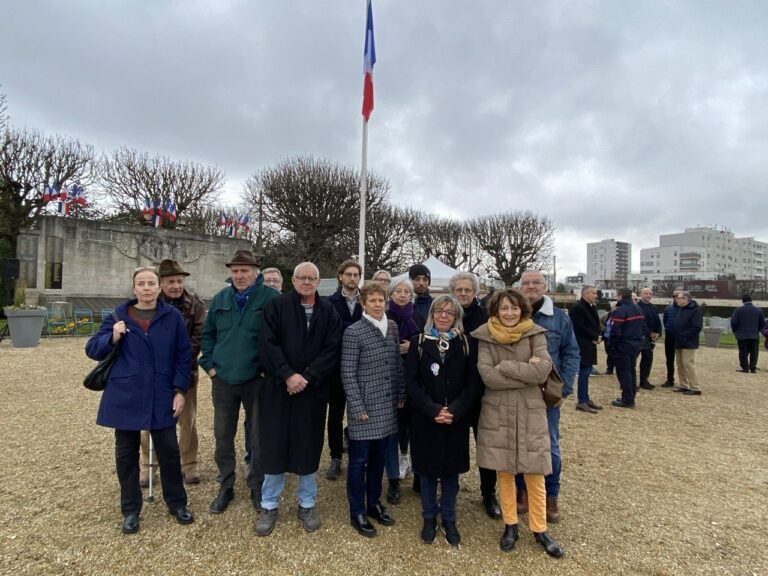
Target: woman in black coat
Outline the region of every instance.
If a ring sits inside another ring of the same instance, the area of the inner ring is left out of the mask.
[[[450,296],[441,296],[433,300],[423,334],[412,337],[406,361],[406,379],[408,398],[411,405],[411,450],[414,469],[420,476],[423,523],[421,538],[426,543],[433,542],[436,535],[438,510],[442,517],[442,529],[449,544],[456,546],[461,541],[456,525],[456,499],[459,487],[458,475],[469,470],[469,412],[480,390],[480,381],[477,369],[477,345],[471,345],[463,333],[462,308],[458,301]],[[439,506],[437,499],[437,481],[442,485]]]

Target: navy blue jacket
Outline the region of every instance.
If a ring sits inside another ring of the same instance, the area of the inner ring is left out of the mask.
[[[611,317],[611,328],[609,342],[609,346],[612,351],[625,354],[635,354],[639,353],[646,329],[644,312],[640,307],[633,303],[631,297],[619,301]]]
[[[171,305],[158,300],[156,313],[146,333],[128,314],[128,306],[137,304],[135,299],[119,306],[115,311],[119,319],[125,322],[128,332],[121,337],[119,353],[111,371],[108,383],[101,399],[97,417],[97,424],[106,427],[124,430],[146,430],[168,428],[176,425],[176,420],[173,416],[172,404],[176,388],[186,392],[190,381],[191,345],[182,314]],[[112,332],[115,321],[111,315],[104,319],[97,333],[90,337],[86,345],[86,355],[93,360],[102,360],[113,350]]]
[[[341,320],[342,324],[342,334],[350,326],[362,318],[362,307],[359,301],[355,305],[353,313],[350,314],[346,298],[342,293],[342,289],[340,286],[336,292],[327,298],[327,301],[333,305]]]
[[[758,307],[754,306],[750,301],[735,309],[730,321],[732,330],[737,340],[759,340],[759,336],[765,322],[763,311]]]
[[[674,336],[672,328],[676,322],[679,312],[679,308],[676,302],[673,303],[665,307],[663,314],[663,325],[666,332],[666,339],[674,339]]]
[[[695,300],[691,300],[687,306],[678,309],[678,314],[668,333],[671,332],[675,340],[675,348],[682,349],[697,349],[699,346],[699,340],[700,334],[703,328],[703,312]]]
[[[425,294],[421,295],[416,295],[414,303],[414,309],[425,318],[429,318],[429,312],[433,299],[428,290]]]
[[[637,306],[642,310],[645,316],[645,320],[648,336],[651,333],[657,333],[661,335],[663,331],[662,323],[655,305],[650,303],[646,304],[641,300],[637,302]]]

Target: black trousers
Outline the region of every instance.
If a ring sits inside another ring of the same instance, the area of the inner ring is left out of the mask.
[[[342,382],[338,373],[330,378],[327,420],[328,443],[332,459],[341,459],[343,450],[343,422],[346,400]]]
[[[667,333],[664,342],[664,346],[666,365],[666,373],[667,371],[666,381],[670,383],[674,383],[675,373],[675,343],[674,338]]]
[[[612,355],[613,360],[617,377],[619,381],[622,393],[621,398],[624,403],[629,404],[634,404],[637,390],[636,364],[637,358],[637,354],[629,353],[625,353],[614,351]]]
[[[759,343],[759,339],[740,339],[742,340],[737,340],[739,353],[739,362],[741,369],[753,371],[756,369],[758,356]]]
[[[496,471],[481,467],[479,467],[480,483],[481,494],[483,497],[494,496],[496,491],[497,475]],[[479,411],[477,409],[477,413],[473,414],[472,429],[475,441],[477,442]]]
[[[640,355],[639,378],[640,383],[649,383],[649,378],[653,362],[653,352],[654,354],[653,343],[646,349],[641,350]]]
[[[264,378],[257,378],[238,385],[229,385],[215,376],[212,380],[212,392],[215,447],[214,458],[219,471],[219,480],[221,489],[233,488],[235,481],[236,456],[234,439],[236,435],[241,404],[245,412],[245,420],[250,423],[251,464],[246,482],[249,488],[261,494],[261,486],[264,478],[261,463],[261,457],[259,423],[259,404],[264,385]]]
[[[143,499],[139,479],[140,431],[115,429],[115,441],[116,469],[121,491],[121,511],[124,516],[141,513]],[[167,428],[151,430],[150,433],[160,469],[160,475],[164,502],[171,511],[187,505],[187,495],[183,484],[178,443],[175,426]]]

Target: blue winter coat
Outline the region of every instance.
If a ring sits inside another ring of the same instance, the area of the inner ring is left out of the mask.
[[[571,321],[567,313],[559,308],[555,307],[551,299],[545,295],[543,304],[539,310],[532,315],[534,323],[546,329],[547,350],[555,367],[563,380],[563,397],[569,396],[573,391],[573,384],[580,365],[580,352]]]
[[[115,311],[119,319],[125,322],[128,332],[121,338],[118,356],[111,371],[109,381],[102,395],[97,417],[97,425],[124,430],[146,430],[168,428],[176,425],[172,407],[175,389],[186,391],[188,387],[191,362],[191,346],[182,315],[171,305],[158,301],[156,313],[146,334],[128,314],[128,306],[137,304],[135,299],[119,306]],[[111,316],[104,318],[97,333],[88,340],[85,351],[88,357],[94,360],[100,360],[106,357],[113,348],[111,338],[115,319]]]
[[[737,340],[759,340],[759,336],[765,322],[763,311],[758,307],[754,306],[752,302],[747,302],[735,310],[730,320],[732,330]]]
[[[688,304],[684,307],[679,307],[677,317],[668,332],[673,335],[676,349],[697,349],[699,345],[700,334],[703,328],[703,312],[695,300],[690,300]]]

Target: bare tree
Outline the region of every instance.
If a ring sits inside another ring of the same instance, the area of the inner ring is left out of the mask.
[[[435,215],[423,214],[419,220],[414,230],[416,238],[425,257],[434,256],[451,267],[458,268],[467,262],[467,254],[460,249],[465,231],[465,225],[460,221]]]
[[[764,282],[763,280],[755,279],[740,279],[735,281],[736,296],[739,298],[744,295],[754,296],[756,292],[758,292],[762,289]]]
[[[225,179],[223,172],[217,167],[203,165],[189,161],[175,161],[160,155],[151,157],[147,154],[126,147],[122,147],[103,159],[103,182],[105,193],[118,212],[134,223],[146,223],[142,212],[146,200],[168,200],[176,206],[177,219],[175,223],[163,223],[169,227],[188,228],[193,229],[195,220],[188,220],[186,212],[191,209],[202,210],[213,205],[217,201],[222,189]]]
[[[530,268],[545,269],[549,266],[554,248],[554,224],[549,218],[537,215],[529,211],[516,211],[497,215],[484,216],[470,220],[468,224],[472,235],[481,249],[487,253],[493,261],[495,272],[507,286],[517,281],[525,270]]]
[[[10,129],[5,131],[0,140],[0,238],[7,240],[11,249],[11,254],[16,254],[17,236],[22,229],[35,224],[41,215],[45,204],[42,193],[44,185],[72,186],[77,185],[86,188],[94,183],[98,175],[98,166],[92,146],[60,136],[45,137],[38,133]]]
[[[0,92],[0,132],[4,131],[8,126],[7,103],[6,94]]]
[[[393,206],[387,203],[383,203],[371,211],[367,211],[366,232],[366,271],[370,277],[378,269],[393,271],[404,269],[412,263],[410,256],[408,241],[413,235],[413,231],[422,215],[415,210]]]
[[[680,280],[665,279],[663,280],[654,280],[654,292],[656,292],[658,296],[665,297],[672,297],[675,291],[681,289],[682,283]]]
[[[300,156],[286,159],[274,167],[263,169],[255,173],[247,180],[243,194],[244,203],[253,211],[262,212],[264,221],[277,227],[281,232],[277,240],[281,261],[286,265],[307,259],[317,264],[323,274],[334,274],[337,264],[357,252],[359,201],[359,174],[355,169],[335,164],[328,160]],[[369,172],[367,179],[366,213],[371,216],[386,202],[389,186],[387,181]],[[265,239],[257,236],[256,245],[260,245]],[[258,221],[254,224],[258,230]]]

